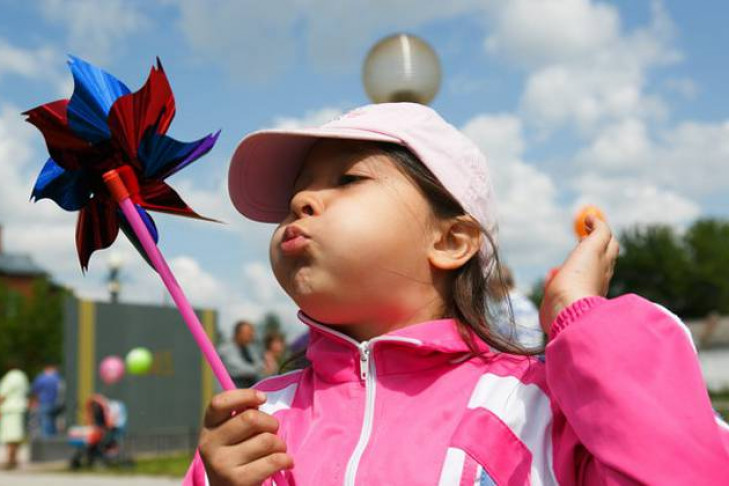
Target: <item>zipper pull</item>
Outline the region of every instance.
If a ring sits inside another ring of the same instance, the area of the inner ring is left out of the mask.
[[[369,343],[366,341],[359,344],[360,362],[360,377],[362,381],[366,382],[368,377],[369,365],[369,358],[370,352]]]

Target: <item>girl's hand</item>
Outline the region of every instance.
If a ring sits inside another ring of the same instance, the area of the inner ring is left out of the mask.
[[[256,408],[265,402],[265,395],[261,392],[251,389],[240,389],[221,393],[213,397],[206,410],[203,428],[199,439],[199,451],[211,486],[247,486],[260,485],[263,481],[279,471],[293,467],[293,460],[286,452],[286,445],[276,434],[280,423],[272,416],[260,411]]]
[[[586,222],[588,233],[570,254],[558,272],[547,286],[540,310],[540,322],[543,329],[548,335],[552,324],[561,310],[567,307],[578,300],[590,296],[605,296],[607,292],[619,251],[618,241],[614,238],[608,224],[597,218],[590,216]]]

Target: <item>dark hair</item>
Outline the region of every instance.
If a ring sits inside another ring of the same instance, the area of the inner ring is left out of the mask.
[[[484,228],[479,225],[480,230],[491,250],[491,262],[483,261],[484,255],[479,251],[463,266],[452,272],[450,291],[447,297],[445,313],[442,317],[451,317],[457,320],[461,336],[472,351],[478,355],[478,348],[474,339],[474,335],[493,348],[503,352],[522,355],[536,355],[544,352],[542,348],[526,348],[498,332],[489,322],[488,296],[497,301],[508,293],[506,281],[508,277],[502,271],[497,249],[493,239]],[[428,201],[436,217],[444,219],[467,215],[463,207],[445,188],[425,165],[406,147],[392,143],[376,142],[374,147],[397,163],[397,167],[409,178],[413,181]],[[512,327],[514,324],[513,313],[509,304],[509,315]]]
[[[274,332],[267,334],[264,338],[264,350],[268,350],[271,345],[274,341],[279,340],[285,345],[286,343],[285,339],[283,335],[279,333]]]
[[[242,328],[245,326],[249,326],[253,328],[253,324],[250,322],[245,320],[241,320],[236,323],[236,324],[234,328],[233,337],[237,336]]]

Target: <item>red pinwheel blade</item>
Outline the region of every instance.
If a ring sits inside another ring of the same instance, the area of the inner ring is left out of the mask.
[[[67,117],[67,107],[69,100],[64,99],[42,105],[22,113],[27,116],[27,121],[37,127],[41,132],[45,140],[49,154],[59,166],[67,170],[76,170],[82,167],[82,162],[94,155],[94,148],[86,141],[80,138],[69,129]]]
[[[188,206],[174,190],[164,182],[155,180],[151,181],[145,181],[142,185],[140,191],[140,198],[139,205],[148,210],[189,217],[204,220],[216,222],[216,220],[202,216],[198,214]]]
[[[97,250],[109,247],[117,237],[119,229],[119,219],[116,206],[112,201],[96,198],[92,198],[86,206],[80,211],[76,229],[76,244],[80,262],[84,272],[88,267],[88,263],[93,252]]]
[[[172,91],[159,59],[157,66],[153,67],[145,84],[141,89],[133,93],[123,96],[116,100],[109,113],[108,122],[112,137],[125,151],[137,168],[141,168],[137,160],[140,141],[148,130],[153,129],[158,133],[162,134],[166,132],[175,114],[175,103]]]

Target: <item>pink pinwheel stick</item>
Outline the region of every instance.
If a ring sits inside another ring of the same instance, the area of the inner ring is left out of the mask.
[[[187,298],[175,278],[131,200],[129,192],[122,177],[117,170],[112,170],[105,173],[103,177],[107,186],[121,208],[123,213],[165,285],[201,351],[223,389],[227,391],[235,389],[236,387],[221,360]]]

